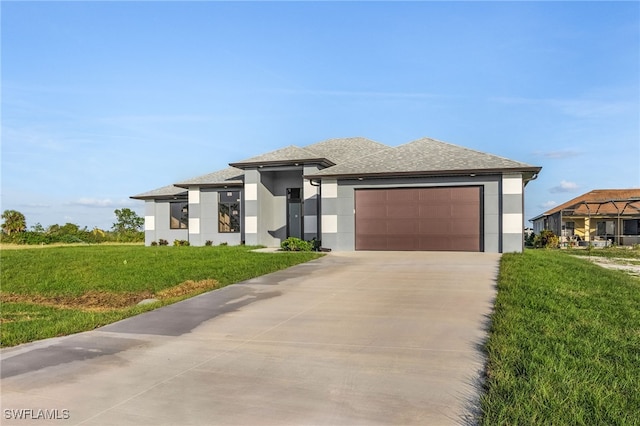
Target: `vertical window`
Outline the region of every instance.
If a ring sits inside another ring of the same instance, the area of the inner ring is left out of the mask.
[[[188,202],[183,201],[181,202],[170,202],[170,229],[188,229]]]
[[[596,235],[601,236],[606,236],[604,237],[616,235],[615,234],[615,222],[613,221],[598,221],[596,225]]]
[[[240,191],[225,191],[219,192],[219,196],[218,219],[219,217],[218,230],[221,233],[236,233],[240,232]]]
[[[575,222],[571,221],[569,222],[564,222],[563,226],[562,227],[562,235],[567,237],[571,237],[574,236],[575,232]]]

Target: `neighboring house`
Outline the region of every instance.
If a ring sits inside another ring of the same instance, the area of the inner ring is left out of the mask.
[[[551,230],[565,241],[574,240],[589,242],[600,240],[614,242],[620,245],[640,244],[640,189],[617,189],[611,190],[601,189],[591,191],[573,199],[550,210],[530,220],[533,224],[534,230],[538,235],[542,230]]]
[[[303,147],[291,146],[244,160],[231,163],[229,168],[131,197],[145,201],[145,240],[147,245],[159,240],[188,240],[191,245],[204,245],[208,240],[217,245],[221,243],[277,246],[289,236],[319,240],[324,248],[346,251],[359,250],[427,250],[517,252],[523,250],[524,208],[524,186],[535,178],[542,168],[431,139],[424,138],[393,148],[364,138],[341,138],[328,140]]]

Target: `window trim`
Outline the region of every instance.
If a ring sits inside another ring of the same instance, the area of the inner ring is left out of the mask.
[[[218,191],[218,205],[217,209],[218,223],[218,233],[223,234],[235,234],[241,232],[241,191],[237,190],[229,191]],[[225,224],[221,219],[221,210],[224,205],[228,209],[229,225]],[[230,213],[237,209],[237,228],[231,228],[232,223],[230,219],[235,216]],[[235,192],[238,197],[230,196],[236,199],[236,201],[222,201],[224,194],[228,197]],[[223,229],[223,227],[230,229]]]
[[[169,228],[172,230],[179,230],[188,229],[189,218],[188,207],[188,200],[182,200],[180,201],[171,201],[169,204]],[[181,205],[180,210],[182,213],[182,217],[174,217],[174,206]],[[174,223],[174,218],[177,223],[177,227]]]

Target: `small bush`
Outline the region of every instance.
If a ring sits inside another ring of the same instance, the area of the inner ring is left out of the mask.
[[[548,230],[543,230],[540,234],[535,237],[534,242],[534,246],[537,248],[557,248],[559,245],[559,238],[552,231]]]
[[[159,239],[158,245],[159,244],[161,246],[168,246],[168,241],[164,239]]]
[[[156,241],[152,241],[151,244],[151,246],[158,246],[158,243]]]
[[[226,242],[222,242],[221,241],[220,246],[226,246],[229,244]]]
[[[281,242],[281,248],[286,251],[313,251],[314,247],[313,242],[309,242],[295,237],[290,237]]]
[[[205,246],[211,246],[213,245],[213,241],[209,240],[208,239],[205,243]]]
[[[174,240],[173,245],[176,246],[188,246],[190,245],[189,241],[185,240]]]
[[[535,245],[535,240],[536,236],[535,233],[531,232],[531,233],[525,235],[525,246],[530,247],[534,247]]]

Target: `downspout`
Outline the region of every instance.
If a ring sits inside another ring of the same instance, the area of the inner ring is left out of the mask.
[[[317,232],[317,250],[321,250],[320,249],[322,245],[322,241],[321,236],[322,236],[321,229],[321,193],[322,191],[321,180],[317,180],[315,184],[313,179],[310,179],[309,181],[311,185],[317,187],[316,212],[316,216],[317,226],[316,224]]]

